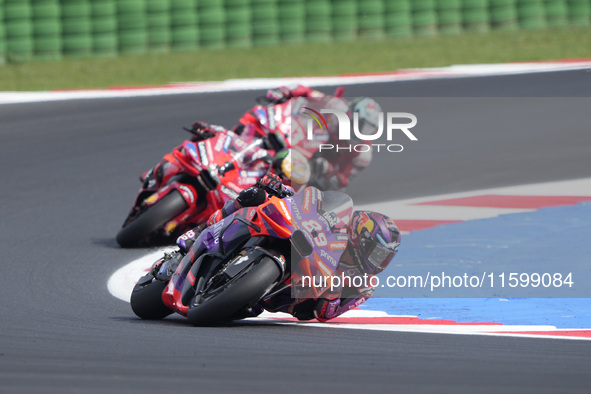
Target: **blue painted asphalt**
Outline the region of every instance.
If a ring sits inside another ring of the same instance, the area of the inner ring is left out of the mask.
[[[388,276],[437,274],[479,276],[486,273],[485,285],[479,289],[457,288],[443,290],[439,288],[409,289],[392,288],[387,286],[378,288],[374,297],[362,305],[362,309],[379,310],[398,315],[413,315],[426,319],[443,319],[461,322],[495,322],[507,324],[534,324],[553,325],[559,328],[591,328],[591,297],[591,271],[591,203],[582,203],[575,206],[546,208],[531,212],[503,215],[493,218],[468,221],[410,233],[403,238],[399,253],[388,268],[380,276],[382,285]],[[539,286],[535,288],[531,286],[512,288],[508,286],[508,274],[513,273],[571,273],[574,284],[570,287],[564,285],[560,288]],[[505,287],[501,289],[499,275],[505,274]],[[489,276],[493,272],[495,279],[494,285],[491,289]]]

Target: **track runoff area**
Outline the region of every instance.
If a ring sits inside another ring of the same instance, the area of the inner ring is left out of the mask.
[[[355,208],[379,211],[394,218],[403,232],[403,247],[391,265],[381,275],[375,295],[358,309],[349,312],[327,323],[299,322],[288,315],[267,313],[251,320],[269,323],[315,327],[437,333],[531,337],[585,340],[591,339],[591,308],[584,287],[587,282],[586,272],[588,242],[581,234],[591,234],[591,179],[584,179],[499,188],[363,205]],[[402,70],[390,73],[298,78],[231,80],[220,82],[173,83],[160,87],[44,92],[0,92],[0,104],[93,98],[128,97],[265,89],[292,83],[326,86],[427,79],[519,74],[591,68],[591,58],[546,62],[461,66],[432,69]],[[131,262],[116,271],[108,280],[108,289],[114,297],[128,301],[135,282],[166,249],[162,249]],[[487,262],[493,262],[494,270],[486,270]]]

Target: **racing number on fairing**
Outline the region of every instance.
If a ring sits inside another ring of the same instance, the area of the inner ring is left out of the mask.
[[[321,224],[314,220],[308,220],[303,222],[302,223],[304,229],[308,231],[312,236],[316,245],[319,247],[327,246],[327,239],[323,231],[324,230]]]

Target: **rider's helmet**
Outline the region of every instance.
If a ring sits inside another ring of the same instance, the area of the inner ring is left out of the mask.
[[[371,274],[377,274],[383,271],[397,253],[401,238],[399,230],[394,221],[390,218],[386,216],[375,212],[367,211],[355,211],[351,217],[348,229],[348,250],[354,263],[366,273]]]
[[[381,106],[373,99],[366,97],[361,97],[352,101],[350,107],[349,117],[353,123],[351,127],[355,127],[354,116],[356,112],[358,117],[358,122],[357,122],[359,133],[363,135],[374,135],[379,127],[379,116],[382,111]]]
[[[283,149],[276,153],[272,165],[273,172],[280,176],[283,182],[284,183],[290,186],[297,192],[303,187],[307,185],[310,179],[311,169],[308,161],[304,155],[295,149]]]

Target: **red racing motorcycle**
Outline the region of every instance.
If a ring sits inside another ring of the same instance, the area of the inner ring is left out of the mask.
[[[143,176],[143,182],[132,208],[116,237],[118,244],[122,247],[134,247],[160,241],[168,241],[190,229],[207,221],[211,214],[222,207],[226,201],[235,199],[242,190],[254,185],[261,177],[269,171],[272,157],[269,151],[280,150],[284,145],[280,137],[252,138],[240,136],[231,131],[217,133],[214,137],[197,142],[188,140],[164,156],[164,163],[174,169],[170,178],[162,174],[162,166],[158,166]]]

